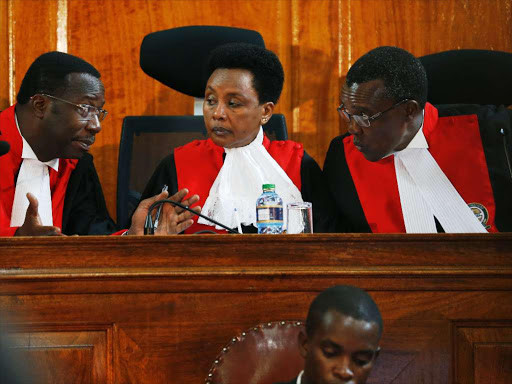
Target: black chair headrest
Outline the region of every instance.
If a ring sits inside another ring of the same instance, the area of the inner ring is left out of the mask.
[[[205,72],[208,56],[213,49],[220,45],[233,42],[240,42],[253,44],[265,47],[261,34],[256,31],[231,27],[211,26],[187,26],[151,33],[144,37],[140,51],[140,66],[146,74],[167,86],[180,92],[195,97],[203,97],[207,81]]]
[[[428,80],[428,101],[433,104],[451,104],[455,103],[470,104],[477,104],[512,105],[512,53],[496,51],[464,49],[462,50],[452,50],[428,55],[418,58],[426,69]]]

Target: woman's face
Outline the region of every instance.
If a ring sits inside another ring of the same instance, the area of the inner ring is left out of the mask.
[[[271,101],[260,105],[257,92],[253,87],[253,76],[250,71],[242,69],[217,69],[212,74],[207,83],[203,108],[204,119],[208,134],[214,143],[225,148],[233,148],[245,146],[252,142],[258,134],[260,125],[265,124],[271,117],[274,105]]]

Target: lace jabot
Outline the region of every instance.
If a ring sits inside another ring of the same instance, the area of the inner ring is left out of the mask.
[[[240,224],[256,226],[256,200],[262,194],[262,184],[275,184],[277,193],[283,200],[284,209],[287,203],[294,202],[303,202],[301,193],[286,173],[271,156],[263,145],[263,131],[261,127],[256,139],[246,146],[237,148],[224,148],[226,154],[224,162],[210,190],[209,195],[205,202],[202,213],[232,228],[237,228],[238,220],[235,210],[237,210]],[[201,218],[197,221],[201,224],[214,225]]]

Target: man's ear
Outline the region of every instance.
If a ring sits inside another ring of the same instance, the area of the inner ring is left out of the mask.
[[[408,100],[405,104],[405,108],[406,116],[408,120],[413,120],[417,115],[421,109],[417,101],[413,100]]]
[[[43,96],[41,95],[33,95],[35,96],[31,97],[29,102],[31,106],[31,109],[35,116],[41,119],[44,117],[45,112],[49,106],[49,100]]]
[[[309,341],[307,336],[305,332],[301,331],[298,336],[298,341],[299,351],[302,357],[305,359],[308,354],[309,348]]]

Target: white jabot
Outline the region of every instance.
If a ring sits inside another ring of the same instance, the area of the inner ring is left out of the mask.
[[[394,162],[402,210],[407,233],[437,233],[434,216],[438,219],[446,233],[486,233],[487,231],[474,214],[446,176],[428,150],[428,144],[424,135],[422,125],[413,139],[405,149],[394,154]]]
[[[43,162],[39,161],[36,155],[26,140],[21,134],[16,116],[15,116],[17,128],[21,136],[23,145],[22,150],[22,161],[17,180],[11,216],[11,227],[17,227],[23,225],[26,213],[29,203],[26,194],[29,192],[36,196],[38,200],[38,212],[42,221],[42,225],[49,226],[53,225],[52,206],[49,171],[48,166],[58,172],[59,159],[54,159],[47,162]]]
[[[304,371],[301,371],[298,376],[296,382],[296,384],[301,384],[302,380],[302,378]]]
[[[225,148],[225,160],[210,190],[209,195],[205,202],[202,213],[234,229],[239,224],[234,210],[237,209],[240,224],[247,225],[256,225],[256,200],[262,193],[262,184],[275,184],[276,192],[283,200],[284,209],[287,203],[303,201],[299,190],[293,183],[286,173],[270,155],[263,145],[263,131],[261,127],[257,137],[247,146],[236,148]],[[214,225],[200,217],[198,224]],[[282,211],[286,215],[286,208]],[[286,216],[283,222],[286,223]]]

